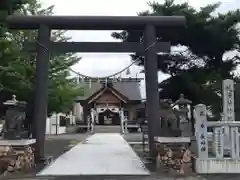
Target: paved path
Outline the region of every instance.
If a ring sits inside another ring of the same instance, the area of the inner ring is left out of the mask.
[[[120,134],[114,133],[102,133],[98,134],[95,134],[89,137],[84,143],[80,143],[74,147],[69,151],[62,155],[52,164],[43,170],[37,175],[41,176],[67,176],[71,175],[75,176],[80,175],[140,175],[148,175],[150,174],[140,159]]]

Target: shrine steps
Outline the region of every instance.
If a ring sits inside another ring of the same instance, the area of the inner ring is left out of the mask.
[[[120,133],[121,131],[121,126],[119,125],[112,126],[108,125],[95,125],[94,132],[95,133]]]

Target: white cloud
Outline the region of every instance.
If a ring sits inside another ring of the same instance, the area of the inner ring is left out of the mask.
[[[99,0],[69,0],[65,1],[61,0],[41,0],[45,6],[55,5],[54,11],[55,15],[87,15],[120,16],[135,16],[137,13],[148,9],[147,2],[152,2],[153,0]],[[77,71],[89,76],[105,76],[113,73],[122,69],[131,63],[131,60],[128,55],[120,54],[79,54],[83,59],[73,68]],[[90,41],[94,42],[98,41],[117,41],[111,37],[111,31],[69,31],[67,34],[72,37],[72,41]],[[224,11],[238,7],[237,4],[237,0],[222,0],[223,4],[219,10]],[[194,7],[198,8],[201,6],[218,1],[208,0],[188,0]],[[141,68],[135,66],[131,68],[132,70],[132,75],[134,78]],[[141,88],[143,97],[145,97],[145,86],[143,81]],[[159,73],[159,81],[161,81],[168,76]],[[139,77],[145,77],[142,73]],[[179,0],[178,2],[184,2],[184,0]],[[157,2],[163,2],[162,0]]]

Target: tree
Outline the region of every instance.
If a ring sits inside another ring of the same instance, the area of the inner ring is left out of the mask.
[[[139,16],[151,16],[149,15],[163,16],[182,15],[186,17],[187,24],[187,28],[171,29],[162,29],[157,32],[157,39],[171,42],[172,47],[182,47],[184,50],[163,55],[158,55],[158,67],[160,71],[170,74],[172,76],[160,84],[162,91],[160,92],[160,96],[166,98],[171,98],[176,101],[180,93],[184,93],[187,98],[193,100],[194,104],[204,103],[210,106],[214,111],[219,112],[220,108],[220,98],[219,93],[221,89],[221,80],[227,78],[232,78],[232,71],[236,69],[239,57],[237,55],[228,59],[224,59],[225,52],[234,51],[239,51],[239,46],[240,42],[239,37],[239,32],[236,26],[240,19],[240,10],[230,11],[224,14],[220,13],[213,15],[217,10],[220,5],[220,3],[211,4],[203,7],[198,10],[192,7],[187,3],[175,4],[173,0],[164,0],[166,1],[162,4],[155,2],[149,3],[150,11],[139,13]],[[126,41],[141,41],[143,34],[142,32],[128,31],[124,31],[120,33],[113,33],[113,37]],[[143,65],[143,60],[142,60],[139,65]]]
[[[0,83],[4,91],[8,94],[8,99],[10,94],[16,94],[18,99],[23,100],[28,100],[32,98],[31,95],[33,91],[34,87],[35,75],[35,68],[36,54],[23,53],[21,50],[25,41],[35,41],[37,37],[37,31],[20,30],[22,31],[8,31],[5,35],[4,41],[7,43],[1,43],[0,49],[2,50],[2,58],[0,64],[0,73],[2,74],[0,78]],[[70,110],[75,97],[81,95],[83,91],[78,87],[76,82],[76,78],[70,76],[69,68],[81,59],[75,55],[71,53],[66,54],[61,54],[52,56],[50,60],[49,75],[49,93],[48,112],[50,113],[54,111],[59,112]],[[53,10],[53,6],[43,9],[40,2],[37,0],[31,0],[21,8],[15,11],[14,14],[25,15],[51,15]],[[52,34],[52,41],[66,41],[71,39],[65,36],[65,31],[53,31]]]
[[[1,0],[0,3],[0,8],[1,16],[5,15],[3,16],[5,16],[13,13],[14,11],[19,9],[23,7],[24,3],[25,4],[30,0]]]
[[[5,19],[7,15],[12,14],[12,12],[22,7],[26,2],[25,0],[2,0],[0,3],[0,60],[1,58],[0,65],[0,102],[2,102],[6,99],[5,97],[9,95],[9,88],[7,91],[7,87],[3,87],[3,83],[2,82],[5,78],[4,74],[5,70],[3,65],[2,67],[2,63],[4,66],[7,62],[7,59],[11,60],[12,59],[14,55],[10,53],[9,53],[12,48],[12,44],[10,43],[9,45],[9,41],[6,38],[7,29],[4,26],[4,19]],[[0,103],[0,117],[1,117],[3,109],[2,103]]]

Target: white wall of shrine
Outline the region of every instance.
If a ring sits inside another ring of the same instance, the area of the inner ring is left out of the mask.
[[[62,134],[66,133],[66,126],[60,126],[60,122],[61,116],[65,117],[65,114],[61,113],[56,114],[55,112],[51,117],[46,119],[46,129],[45,134],[49,135],[53,135]]]
[[[74,104],[73,110],[73,114],[76,118],[76,120],[82,120],[83,122],[83,108],[80,103],[76,102]]]

